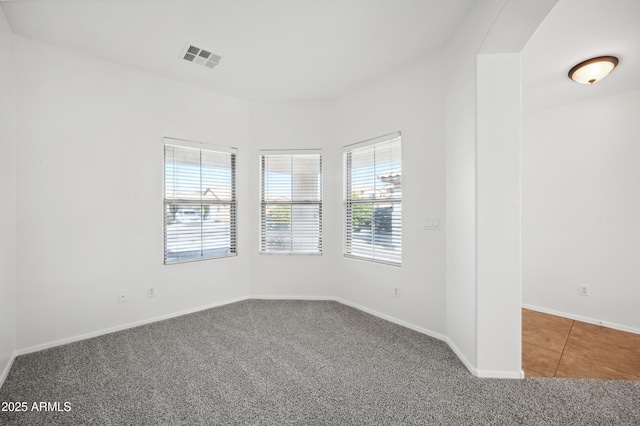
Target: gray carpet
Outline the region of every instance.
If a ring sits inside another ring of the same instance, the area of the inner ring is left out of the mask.
[[[335,302],[311,301],[271,301],[249,300],[18,357],[0,393],[0,401],[25,401],[31,410],[33,402],[58,402],[63,411],[65,402],[71,403],[70,411],[0,412],[0,424],[7,425],[344,425],[640,425],[640,382],[548,379],[505,380],[479,379],[471,376],[445,343]]]

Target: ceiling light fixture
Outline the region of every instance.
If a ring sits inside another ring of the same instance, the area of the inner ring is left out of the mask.
[[[618,58],[611,56],[601,56],[584,61],[574,66],[568,73],[569,78],[581,84],[592,84],[606,77],[618,64]]]

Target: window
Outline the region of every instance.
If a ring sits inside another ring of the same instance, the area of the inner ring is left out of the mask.
[[[401,264],[402,217],[401,213],[402,187],[401,144],[400,132],[348,146],[344,150],[344,192],[346,223],[345,256],[397,265]]]
[[[166,264],[236,255],[236,200],[235,179],[236,149],[165,138],[164,153],[164,260]]]
[[[261,151],[261,254],[322,254],[322,156],[320,151],[303,150],[294,152],[276,151]]]

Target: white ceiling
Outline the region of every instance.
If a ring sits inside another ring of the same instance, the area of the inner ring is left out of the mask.
[[[249,100],[292,100],[333,98],[410,64],[441,48],[446,44],[477,0],[21,0],[3,2],[2,6],[15,34],[28,38]],[[640,0],[560,0],[523,51],[523,111],[528,112],[640,88]],[[574,64],[591,57],[610,54],[618,56],[621,63],[611,76],[592,86],[579,85],[568,79],[567,72]],[[212,71],[182,60],[180,55],[188,42],[223,56],[220,65]]]
[[[282,100],[323,99],[335,97],[412,63],[443,47],[457,29],[476,0],[125,0],[34,0],[6,2],[2,4],[14,33],[23,37],[57,46],[249,100]],[[181,60],[181,53],[188,42],[222,56],[221,64],[212,71]]]
[[[640,89],[640,0],[560,0],[539,28],[522,52],[523,109],[525,113],[609,95],[629,90]],[[620,61],[618,67],[605,79],[592,85],[581,85],[570,80],[567,75],[569,70],[578,63],[584,60],[603,55],[617,56]]]

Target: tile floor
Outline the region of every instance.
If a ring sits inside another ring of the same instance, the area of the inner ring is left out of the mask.
[[[594,378],[608,380],[640,380],[640,335],[586,323],[522,308],[522,366],[526,377]]]

